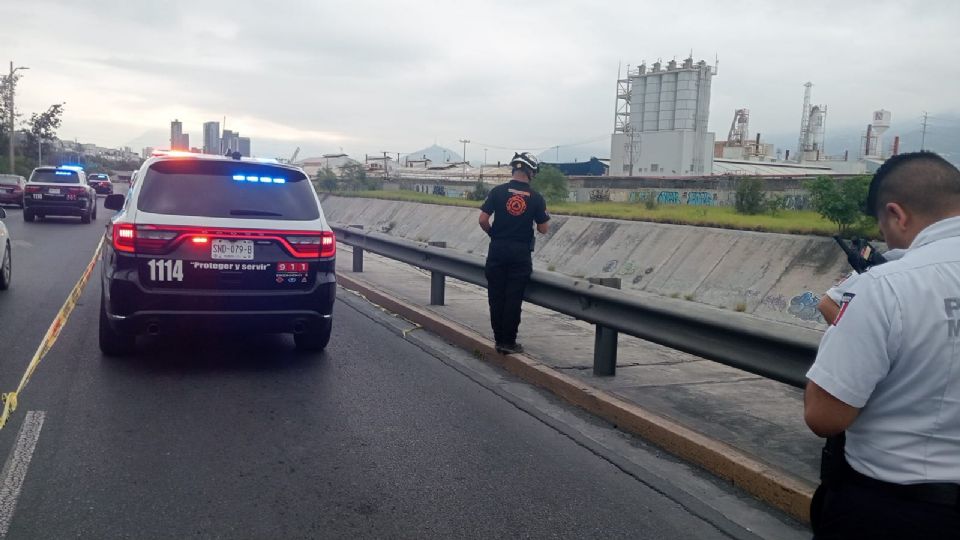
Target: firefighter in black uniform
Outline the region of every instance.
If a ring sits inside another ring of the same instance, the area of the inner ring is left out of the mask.
[[[482,206],[479,221],[480,226],[491,238],[485,269],[487,281],[491,323],[494,334],[497,353],[508,354],[523,352],[523,348],[516,340],[521,317],[521,307],[525,288],[532,273],[532,252],[534,248],[534,223],[538,232],[547,234],[549,217],[544,197],[532,189],[529,183],[539,170],[538,160],[527,152],[515,154],[510,163],[512,170],[512,181],[493,188]],[[495,216],[491,226],[490,216]]]

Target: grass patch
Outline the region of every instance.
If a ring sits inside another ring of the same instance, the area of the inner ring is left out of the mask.
[[[753,215],[738,214],[733,207],[715,207],[676,205],[646,205],[639,203],[602,202],[562,202],[548,205],[551,214],[560,215],[605,218],[721,228],[752,231],[828,236],[837,234],[837,226],[813,211],[799,211],[783,210],[774,215],[767,214]],[[479,209],[481,202],[410,191],[363,191],[335,193],[339,196],[369,198],[475,208]],[[866,234],[872,238],[879,238],[879,232],[875,227]]]

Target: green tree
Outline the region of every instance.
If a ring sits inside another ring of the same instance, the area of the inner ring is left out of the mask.
[[[338,179],[336,174],[330,167],[325,167],[318,171],[314,179],[316,184],[324,191],[331,193],[337,189],[338,185]]]
[[[472,191],[467,193],[467,197],[469,200],[480,201],[484,201],[489,193],[490,190],[484,182],[478,181]]]
[[[553,203],[567,201],[569,196],[568,179],[559,169],[549,165],[542,165],[540,171],[534,178],[532,182],[532,188],[541,193],[547,201]]]
[[[51,148],[50,143],[56,139],[56,133],[62,122],[62,115],[64,111],[64,102],[50,106],[45,112],[38,114],[34,112],[26,123],[28,129],[23,130],[24,138],[24,155],[32,156],[39,161],[40,144],[43,144],[43,154],[48,156]]]
[[[825,176],[821,176],[804,184],[810,194],[812,207],[822,216],[837,225],[839,234],[845,235],[856,229],[866,228],[871,219],[862,213],[865,204],[871,180],[871,176],[859,176],[847,179],[838,180]]]
[[[757,177],[743,177],[738,180],[735,195],[735,208],[737,213],[751,215],[761,214],[765,208],[765,198],[763,180]]]

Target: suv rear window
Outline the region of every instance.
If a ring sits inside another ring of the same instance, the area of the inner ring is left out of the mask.
[[[171,160],[156,163],[148,170],[143,178],[137,205],[139,210],[159,214],[228,218],[314,221],[319,218],[319,209],[308,179],[303,173],[259,163],[188,160]]]
[[[70,184],[79,184],[80,180],[78,172],[70,170],[58,170],[51,169],[47,170],[40,170],[34,171],[30,178],[29,182],[53,183]]]
[[[0,185],[18,185],[22,182],[22,178],[18,176],[4,175],[0,175]]]
[[[109,180],[109,177],[105,174],[90,174],[92,175],[88,175],[88,180]]]

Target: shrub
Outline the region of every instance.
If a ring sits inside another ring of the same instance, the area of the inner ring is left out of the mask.
[[[837,225],[839,234],[844,235],[870,228],[873,224],[873,220],[862,212],[868,193],[871,176],[859,176],[847,179],[839,180],[828,177],[822,176],[808,182],[804,185],[810,194],[812,207],[823,217]]]
[[[759,214],[763,212],[765,208],[765,197],[763,189],[763,180],[756,177],[745,177],[738,180],[735,198],[735,207],[737,212],[742,214],[753,215]]]

